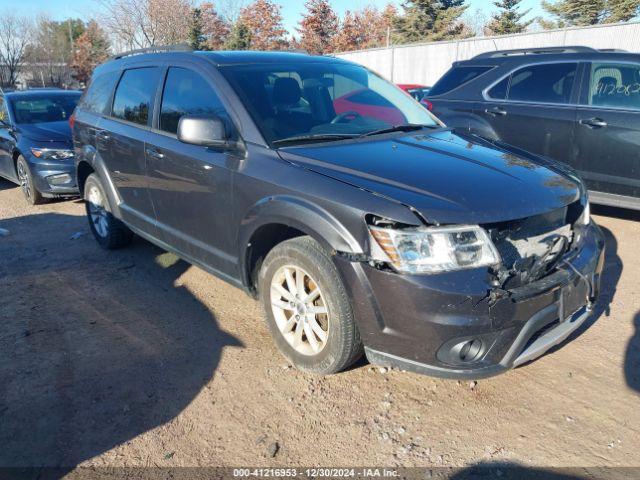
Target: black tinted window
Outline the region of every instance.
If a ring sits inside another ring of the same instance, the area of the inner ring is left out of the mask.
[[[577,68],[577,63],[564,63],[560,64],[551,64],[531,66],[520,69],[512,74],[508,95],[508,100],[537,102],[546,103],[569,103]]]
[[[157,85],[159,69],[154,67],[149,68],[140,68],[125,71],[117,87],[114,98],[112,114],[114,117],[133,122],[142,125],[147,125],[149,116],[150,107]]]
[[[509,76],[501,81],[493,87],[488,91],[488,96],[494,99],[503,100],[507,97],[507,91],[509,83]]]
[[[592,106],[622,108],[640,110],[640,64],[615,64],[593,63],[591,70],[591,76],[590,89],[588,93],[588,104]]]
[[[120,72],[114,71],[97,76],[93,78],[86,92],[80,102],[80,107],[89,111],[100,114],[109,114],[109,101]]]
[[[475,66],[458,66],[451,69],[430,89],[429,96],[441,95],[450,91],[476,78],[490,70],[493,67]]]
[[[218,97],[208,83],[199,75],[191,70],[180,68],[169,68],[164,88],[160,118],[160,129],[172,133],[176,133],[179,119],[184,115],[207,115],[225,117],[225,111]]]

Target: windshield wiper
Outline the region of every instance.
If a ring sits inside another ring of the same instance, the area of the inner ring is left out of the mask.
[[[439,128],[439,125],[432,125],[406,124],[402,124],[365,133],[360,135],[360,137],[365,137],[384,134],[389,133],[401,131],[402,132],[406,132],[420,130],[424,128]]]
[[[355,138],[361,136],[358,134],[311,134],[309,135],[303,135],[290,137],[273,141],[272,144],[275,145],[280,145],[292,143],[300,143],[320,141],[335,141],[344,139]]]

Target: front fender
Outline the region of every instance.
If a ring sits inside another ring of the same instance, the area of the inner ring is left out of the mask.
[[[314,238],[329,251],[339,251],[348,253],[359,254],[363,253],[362,245],[341,223],[337,218],[317,205],[297,197],[286,195],[266,197],[253,205],[241,221],[238,235],[239,255],[241,272],[247,272],[247,253],[252,236],[261,227],[271,224],[280,224],[297,229]]]

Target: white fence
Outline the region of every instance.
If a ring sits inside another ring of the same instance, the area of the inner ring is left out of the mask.
[[[427,43],[397,46],[336,54],[337,57],[344,58],[364,65],[395,83],[412,83],[432,85],[448,70],[455,61],[468,59],[483,52],[507,49],[548,47],[555,46],[587,46],[600,49],[622,49],[634,52],[640,51],[640,22],[626,23],[543,31],[503,36],[474,38],[456,41]]]

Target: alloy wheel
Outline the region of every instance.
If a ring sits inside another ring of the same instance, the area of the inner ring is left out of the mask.
[[[108,236],[109,230],[107,217],[108,213],[104,205],[104,201],[103,196],[99,189],[96,186],[92,185],[89,190],[87,198],[89,215],[91,221],[94,227],[96,232],[100,237],[105,238]]]
[[[29,176],[26,170],[24,163],[20,161],[17,165],[18,176],[21,188],[25,196],[30,200],[32,197],[32,193],[30,181]]]
[[[321,352],[327,344],[329,332],[329,316],[326,302],[318,284],[307,272],[298,266],[286,265],[278,269],[273,277],[270,290],[272,311],[279,331],[294,350],[303,355],[315,355]]]

